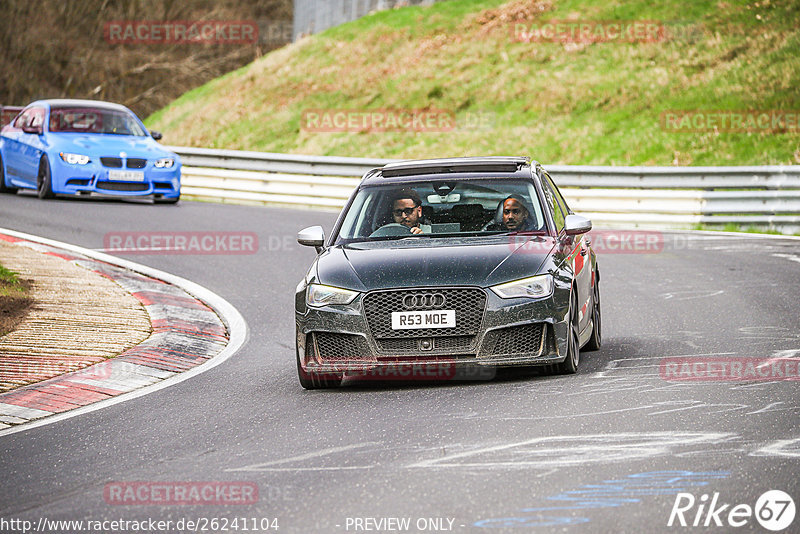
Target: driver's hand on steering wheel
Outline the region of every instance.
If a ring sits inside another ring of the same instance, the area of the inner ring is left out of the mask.
[[[418,227],[412,227],[411,226],[410,231],[412,234],[420,234],[422,233],[422,229]]]

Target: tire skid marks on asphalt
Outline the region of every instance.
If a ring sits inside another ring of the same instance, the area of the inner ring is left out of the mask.
[[[645,433],[628,433],[540,437],[518,442],[495,445],[435,458],[419,461],[408,466],[412,468],[461,468],[516,469],[522,468],[547,469],[571,467],[602,463],[612,463],[650,458],[658,456],[674,455],[687,449],[714,450],[721,444],[736,438],[736,434],[728,433],[694,432],[649,432]]]
[[[673,299],[677,301],[683,301],[696,299],[713,297],[724,293],[724,290],[697,289],[695,290],[687,290],[668,292],[657,295],[665,300]]]
[[[742,455],[793,458],[800,458],[800,438],[778,440],[767,444],[745,439],[736,433],[667,431],[663,432],[636,432],[609,434],[565,435],[534,438],[515,442],[483,445],[458,443],[427,447],[412,447],[392,446],[382,442],[365,442],[326,448],[297,455],[226,469],[226,472],[316,472],[362,470],[392,467],[390,465],[375,463],[375,454],[392,451],[398,454],[398,469],[460,469],[477,472],[500,469],[529,469],[539,471],[538,478],[545,477],[563,468],[644,460],[660,457],[682,458],[701,457],[717,458],[721,455]]]
[[[316,466],[307,466],[301,465],[308,460],[317,460],[343,453],[366,448],[371,451],[381,447],[382,443],[378,442],[365,442],[350,445],[334,447],[314,451],[291,457],[273,460],[269,461],[237,468],[225,469],[229,472],[252,472],[275,471],[314,471],[337,470],[368,469],[376,466],[374,465],[356,465],[332,466],[328,465]],[[286,464],[301,464],[287,467]]]
[[[449,414],[448,418],[469,420],[473,419],[484,419],[494,421],[533,421],[570,419],[586,417],[590,418],[599,416],[635,412],[646,412],[641,415],[650,416],[664,415],[686,411],[701,411],[703,415],[714,415],[752,409],[750,405],[738,403],[710,403],[703,401],[687,399],[660,401],[633,407],[610,410],[603,410],[580,413],[572,413],[560,415],[539,415],[508,416],[467,414]],[[785,403],[771,403],[754,411],[743,412],[748,415],[782,411],[800,411],[800,406],[785,406],[777,409],[777,406]]]
[[[625,371],[645,369],[659,369],[661,364],[637,364],[637,362],[655,360],[660,361],[666,358],[686,358],[715,357],[732,356],[737,353],[732,352],[715,352],[711,353],[689,354],[670,356],[646,356],[631,358],[619,358],[608,362],[602,371],[594,373],[593,378],[603,379],[607,377],[608,373],[619,371]],[[660,373],[637,373],[636,378],[647,377],[660,377]],[[629,365],[620,365],[625,362],[634,362]]]
[[[644,356],[632,358],[620,358],[609,361],[602,370],[594,373],[591,378],[601,379],[605,382],[612,378],[609,374],[612,374],[614,379],[623,380],[633,377],[637,379],[646,378],[661,378],[661,373],[636,372],[641,370],[654,369],[660,369],[661,364],[639,363],[654,360],[660,361],[665,359],[698,358],[718,357],[723,358],[727,356],[740,357],[737,352],[715,352],[711,353],[702,353],[678,355],[650,356]],[[768,365],[774,360],[793,358],[800,356],[800,349],[781,349],[772,351],[771,356],[759,365],[758,369]],[[635,373],[623,373],[626,371],[634,371]],[[647,387],[640,384],[639,387]]]
[[[777,253],[773,253],[772,256],[774,257],[786,259],[790,261],[796,262],[800,263],[800,256],[793,254]]]
[[[792,439],[778,440],[751,453],[750,456],[766,456],[775,457],[800,458],[800,438],[796,438]]]

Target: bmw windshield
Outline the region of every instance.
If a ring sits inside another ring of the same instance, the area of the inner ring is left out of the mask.
[[[133,115],[123,110],[85,107],[53,107],[50,112],[49,131],[63,133],[67,132],[71,133],[110,134],[136,136],[147,136],[146,132]]]
[[[365,186],[360,189],[345,216],[335,244],[419,237],[465,237],[514,233],[546,234],[547,226],[534,184],[527,180],[451,179],[425,182],[416,181],[400,184]]]

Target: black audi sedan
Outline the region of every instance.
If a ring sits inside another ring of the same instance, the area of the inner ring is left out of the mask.
[[[339,216],[328,238],[318,225],[298,232],[298,243],[315,247],[319,254],[295,292],[297,370],[302,387],[309,389],[339,386],[346,376],[408,379],[449,379],[461,377],[459,369],[544,366],[549,372],[567,374],[577,372],[581,350],[597,350],[601,344],[600,276],[596,257],[587,235],[592,221],[572,213],[555,184],[540,164],[525,157],[478,157],[395,162],[366,173]]]

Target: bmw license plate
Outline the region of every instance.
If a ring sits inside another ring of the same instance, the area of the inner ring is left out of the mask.
[[[133,181],[140,182],[144,181],[144,171],[133,171],[113,170],[109,170],[108,173],[109,180],[118,181]]]
[[[456,326],[456,317],[455,310],[428,310],[424,311],[391,312],[392,330],[413,329],[440,328],[452,328]]]

